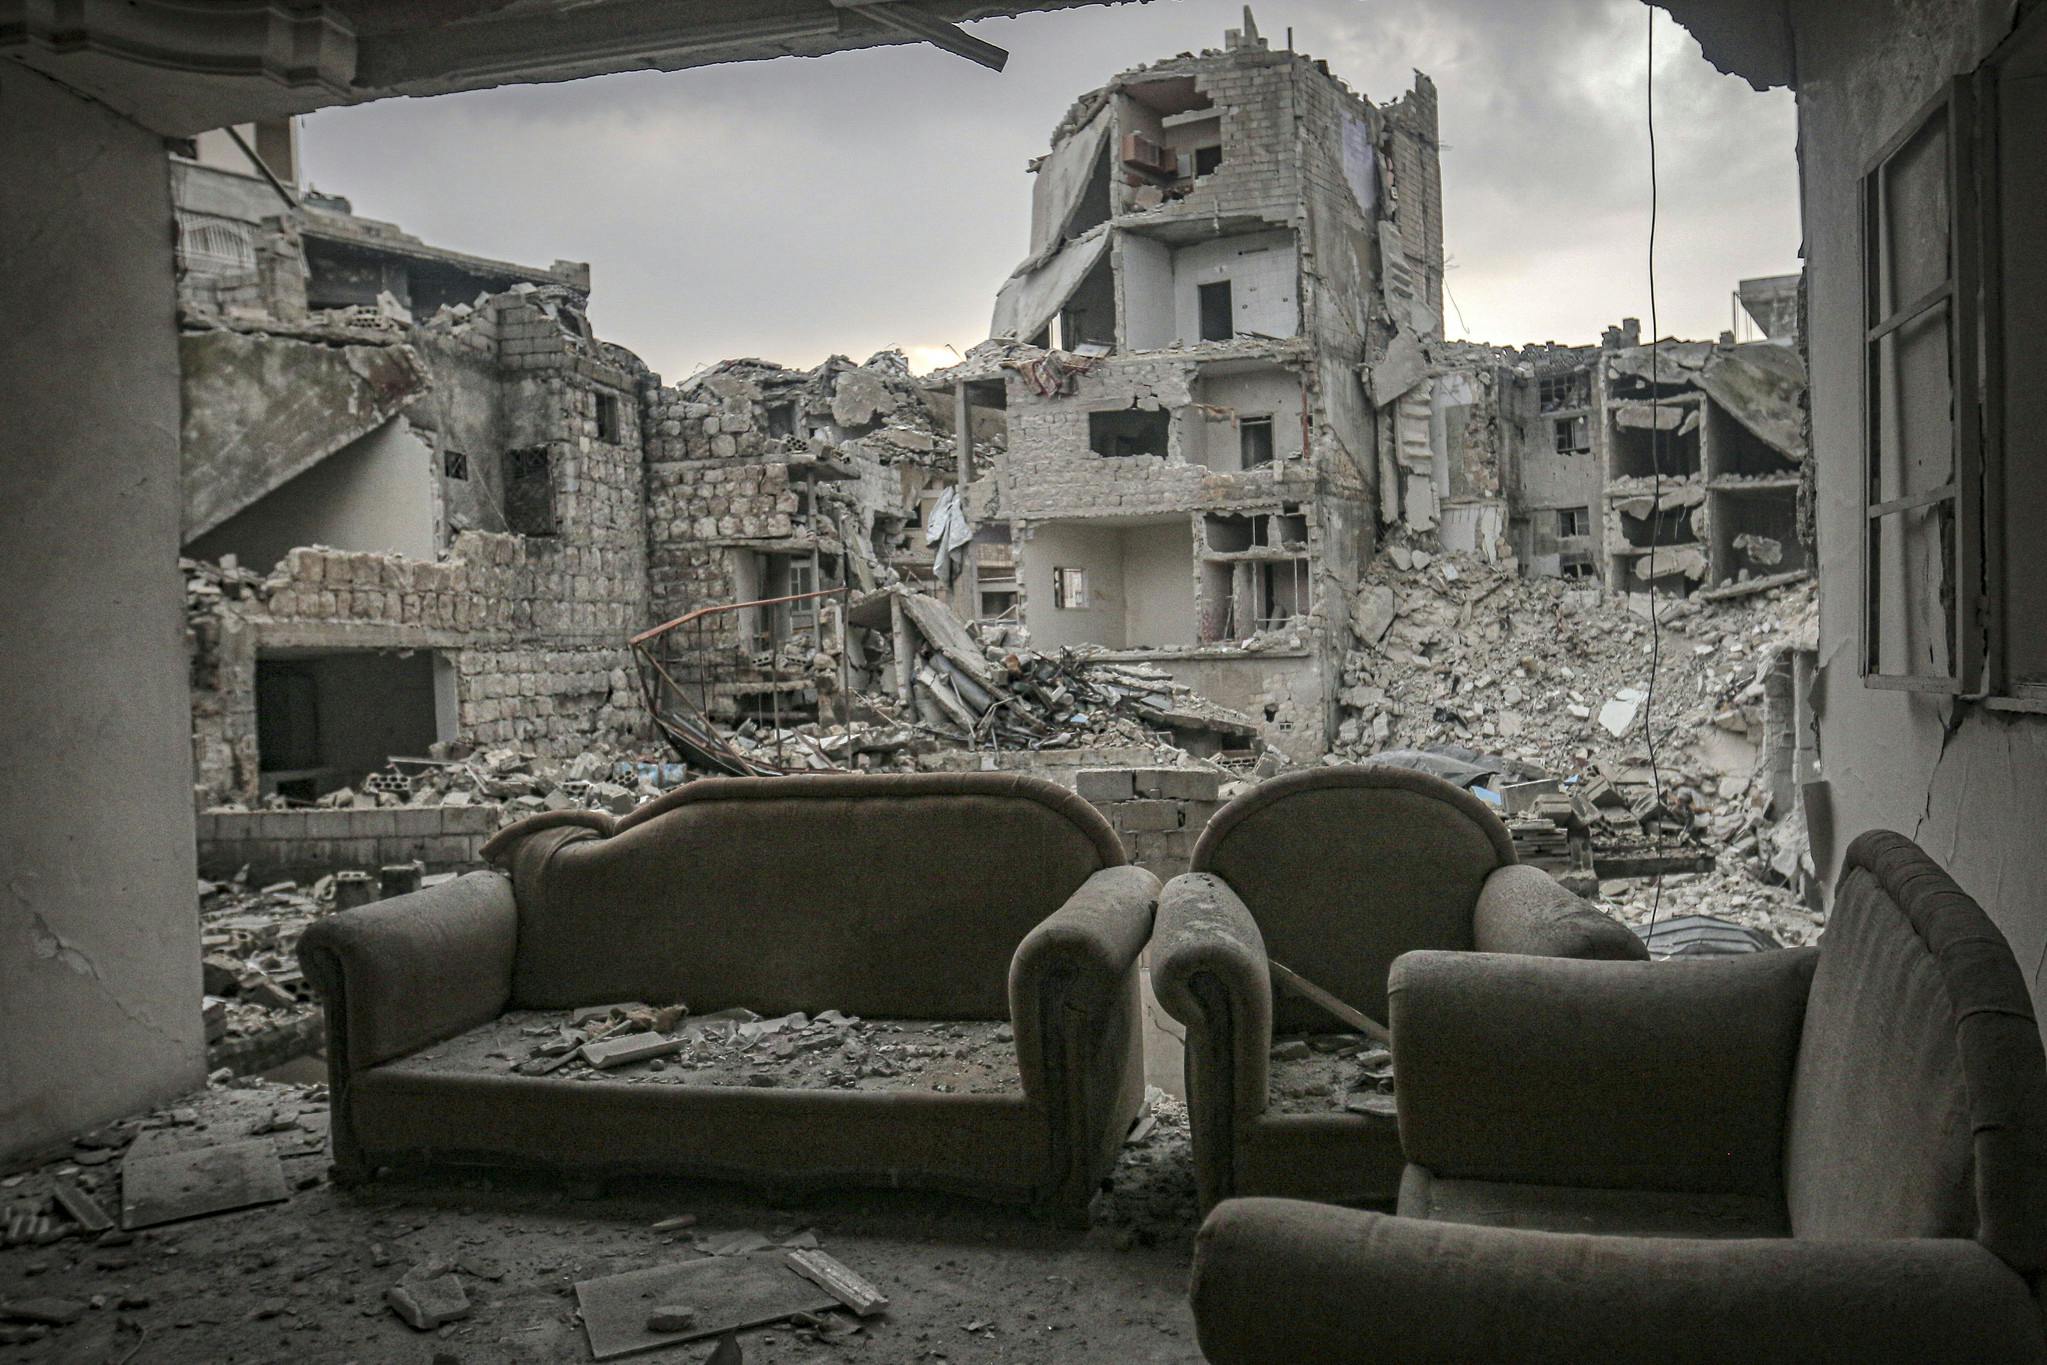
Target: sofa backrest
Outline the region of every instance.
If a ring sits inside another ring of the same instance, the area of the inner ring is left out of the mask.
[[[514,1008],[558,1008],[627,1000],[686,1003],[699,1012],[740,1005],[768,1013],[832,1009],[878,1017],[1007,1019],[1007,972],[1018,942],[1098,870],[1126,862],[1119,840],[1100,813],[1071,793],[1043,779],[997,773],[706,779],[693,782],[617,821],[612,833],[539,817],[500,836],[489,852],[512,872],[520,919],[511,993]]]
[[[1858,837],[1848,850],[1808,1001],[1789,1107],[1784,1164],[1788,1212],[1795,1237],[1973,1237],[2023,1273],[2036,1274],[2047,1262],[2047,1063],[2023,974],[1998,928],[1932,859],[1900,834],[1877,830]]]
[[[1260,928],[1268,955],[1382,1023],[1387,1015],[1386,976],[1395,957],[1413,949],[1470,949],[1473,945],[1473,910],[1487,875],[1516,861],[1508,831],[1477,797],[1437,777],[1391,766],[1323,766],[1270,779],[1227,804],[1211,818],[1192,855],[1191,870],[1217,875],[1241,897]],[[1276,1029],[1330,1029],[1328,1016],[1289,995],[1275,994]]]

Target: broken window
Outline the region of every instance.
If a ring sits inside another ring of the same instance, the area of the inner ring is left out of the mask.
[[[766,435],[770,439],[781,439],[793,437],[796,433],[796,403],[792,400],[767,404],[764,411]]]
[[[1234,315],[1231,285],[1228,280],[1198,285],[1199,340],[1204,341],[1230,341],[1235,336]]]
[[[1055,567],[1053,572],[1054,606],[1060,609],[1085,610],[1088,606],[1088,587],[1087,572],[1084,568]]]
[[[597,439],[602,442],[616,444],[620,439],[620,406],[617,394],[601,393],[595,394],[595,418]]]
[[[1562,538],[1588,536],[1591,532],[1591,513],[1589,507],[1557,508],[1557,537]]]
[[[1587,408],[1591,406],[1590,371],[1584,367],[1559,374],[1543,376],[1538,379],[1538,392],[1541,411],[1546,414],[1574,409]]]
[[[1089,446],[1096,454],[1108,457],[1126,457],[1138,455],[1164,456],[1167,452],[1170,417],[1165,411],[1129,408],[1089,413]]]
[[[528,536],[554,536],[560,531],[556,518],[551,451],[545,447],[531,447],[507,451],[504,463],[504,510],[507,529],[516,534]]]
[[[1218,145],[1198,147],[1193,151],[1193,173],[1196,178],[1212,174],[1222,163],[1222,147]]]
[[[1590,417],[1582,414],[1575,416],[1552,418],[1553,440],[1554,448],[1559,453],[1570,454],[1583,453],[1591,450]]]
[[[1861,180],[1864,318],[1865,561],[1864,678],[1872,686],[1957,693],[1973,678],[1978,644],[1966,625],[1971,604],[1958,585],[1975,582],[1979,434],[1975,404],[1956,397],[1975,393],[1974,198],[1966,122],[1971,88],[1958,82],[1886,148]]]
[[[1239,424],[1240,446],[1243,470],[1251,470],[1271,465],[1275,457],[1273,418],[1269,416],[1241,418]]]
[[[458,450],[448,449],[443,451],[443,467],[445,476],[451,480],[466,481],[469,477],[469,463],[466,453]]]

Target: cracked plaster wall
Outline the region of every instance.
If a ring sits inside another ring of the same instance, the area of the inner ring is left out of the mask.
[[[0,1044],[0,1164],[196,1086],[204,1079],[195,864],[177,556],[179,537],[179,370],[168,170],[161,139],[13,64],[0,65],[0,183],[7,186],[7,231],[0,235],[0,283],[13,317],[34,322],[0,331],[0,410],[8,414],[3,463],[10,493],[0,500],[0,568],[11,593],[0,624]]]
[[[1980,902],[2008,937],[2039,1003],[2047,983],[2047,847],[2038,836],[2047,823],[2047,718],[1998,713],[1977,704],[1865,687],[1858,676],[1861,500],[1860,331],[1856,172],[1950,77],[1973,68],[2007,29],[2010,0],[1937,5],[1927,0],[1879,0],[1851,12],[1812,0],[1794,3],[1808,273],[1814,453],[1817,464],[1821,599],[1820,668],[1814,691],[1825,820],[1814,824],[1814,862],[1830,885],[1851,837],[1869,828],[1891,828],[1912,836]]]

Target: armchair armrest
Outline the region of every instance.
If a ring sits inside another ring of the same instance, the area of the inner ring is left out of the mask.
[[[1407,1159],[1440,1175],[1525,1183],[1778,1195],[1784,1116],[1817,949],[1793,949],[1742,957],[1657,963],[1615,962],[1432,951],[1405,954],[1394,963],[1389,984],[1401,1137]]]
[[[1137,961],[1151,933],[1159,880],[1143,868],[1121,866],[1097,870],[1062,906],[1025,936],[1011,961],[1008,988],[1019,1066],[1026,1096],[1047,1110],[1053,1141],[1054,1186],[1046,1202],[1069,1221],[1083,1222],[1096,1178],[1112,1159],[1143,1096],[1143,1054]]]
[[[1598,1361],[1645,1365],[1745,1361],[1796,1363],[1945,1360],[2040,1361],[2046,1357],[2040,1315],[2021,1276],[1976,1242],[1956,1239],[1874,1239],[1867,1241],[1661,1239],[1552,1234],[1432,1222],[1283,1200],[1247,1199],[1228,1202],[1211,1215],[1198,1236],[1191,1293],[1200,1347],[1214,1365],[1258,1365],[1279,1360],[1365,1365],[1416,1361]]]
[[[486,872],[467,875],[435,887],[329,917],[305,931],[298,948],[302,970],[324,1003],[336,1160],[345,1169],[356,1165],[359,1154],[349,1123],[350,1082],[357,1073],[498,1017],[509,999],[518,918],[510,881],[501,875]]]
[[[1174,877],[1162,895],[1151,950],[1151,984],[1161,1006],[1186,1028],[1186,1078],[1190,1123],[1196,1133],[1197,1185],[1204,1208],[1229,1195],[1233,1186],[1235,1125],[1266,1110],[1272,1028],[1272,983],[1262,936],[1245,903],[1218,876],[1196,873]]]
[[[1512,864],[1495,870],[1484,882],[1474,912],[1474,941],[1477,951],[1586,959],[1648,961],[1650,956],[1645,942],[1628,928],[1568,890],[1538,868]]]

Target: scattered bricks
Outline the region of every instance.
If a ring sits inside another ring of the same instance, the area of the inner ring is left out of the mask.
[[[1127,769],[1079,769],[1075,775],[1075,791],[1081,798],[1093,802],[1121,802],[1130,800],[1135,793],[1132,771]]]
[[[431,1331],[445,1324],[469,1316],[470,1306],[466,1292],[458,1276],[451,1272],[415,1278],[410,1274],[398,1284],[386,1290],[386,1301],[396,1314],[409,1326],[418,1331]]]
[[[357,870],[345,870],[333,874],[334,907],[337,912],[368,904],[377,899],[377,886],[368,873]]]
[[[239,987],[239,978],[244,967],[230,959],[219,955],[210,955],[202,958],[202,987],[204,994],[214,996],[226,996],[235,994]]]
[[[1166,800],[1133,800],[1116,804],[1111,814],[1112,821],[1118,828],[1128,832],[1179,830],[1182,822],[1182,811],[1179,803]]]

